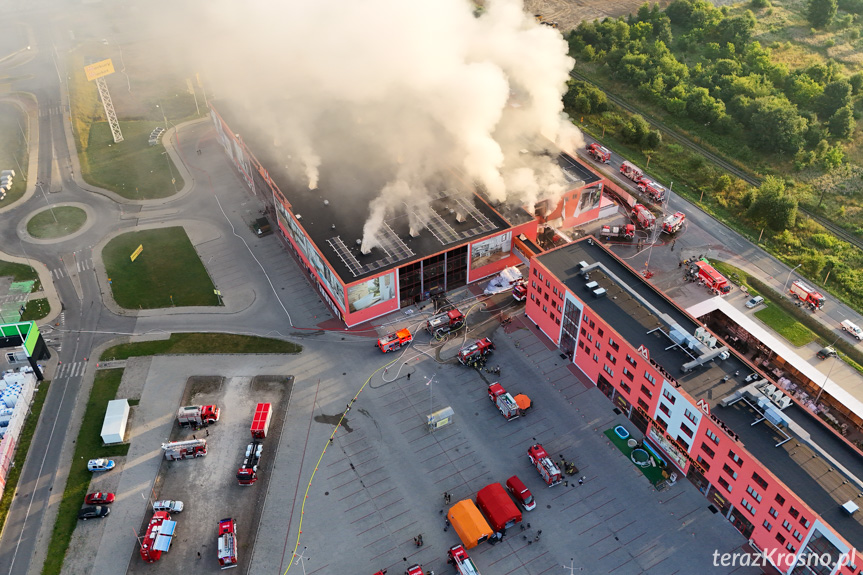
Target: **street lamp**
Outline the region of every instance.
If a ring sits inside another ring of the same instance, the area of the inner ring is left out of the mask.
[[[790,271],[787,277],[782,291],[783,295],[786,293],[787,284],[790,279],[791,274],[797,269],[802,266],[802,262],[801,264],[799,264]]]
[[[172,182],[173,185],[175,190],[175,194],[177,193],[176,180],[173,174],[173,171],[171,167],[171,161],[170,159],[167,151],[162,152],[162,153],[166,158]]]
[[[43,184],[41,182],[37,181],[37,185],[42,193],[45,200],[48,205],[54,219],[56,225],[58,221],[55,214],[53,210],[53,207],[48,200],[47,196],[45,192]]]
[[[161,113],[162,111],[166,131],[168,128],[168,121],[163,107],[162,107],[158,104],[156,104],[156,107],[160,109]]]

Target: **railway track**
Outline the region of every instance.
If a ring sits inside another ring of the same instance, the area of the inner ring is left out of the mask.
[[[641,115],[654,129],[658,129],[664,135],[692,151],[696,152],[733,175],[755,187],[760,186],[760,179],[742,170],[738,167],[679,133],[672,128],[646,114],[617,96],[606,91],[589,78],[571,70],[570,76],[574,78],[591,84],[603,91],[610,102],[631,113]],[[836,236],[863,251],[863,239],[819,215],[815,214],[801,206],[798,210],[817,222]]]

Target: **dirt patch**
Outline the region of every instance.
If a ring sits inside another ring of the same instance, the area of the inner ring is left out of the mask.
[[[188,379],[187,384],[187,391],[184,395],[184,404],[197,396],[216,393],[221,389],[225,382],[225,378],[221,376],[193,376]]]
[[[601,2],[593,0],[526,0],[524,4],[527,12],[531,14],[540,14],[545,22],[557,22],[561,32],[565,33],[575,28],[581,22],[610,17],[614,18],[636,12],[643,2],[634,0],[617,0],[606,2]],[[661,8],[667,7],[670,1],[659,2]]]
[[[289,376],[275,375],[261,375],[253,377],[251,384],[252,391],[281,391],[286,389],[289,391],[293,381],[293,378]]]

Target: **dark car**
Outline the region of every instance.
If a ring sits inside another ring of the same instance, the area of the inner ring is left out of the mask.
[[[820,350],[817,354],[818,358],[825,359],[831,357],[837,357],[837,354],[835,350],[831,345]]]
[[[81,508],[78,514],[78,518],[84,520],[92,518],[103,518],[110,513],[110,509],[105,506],[85,506]]]

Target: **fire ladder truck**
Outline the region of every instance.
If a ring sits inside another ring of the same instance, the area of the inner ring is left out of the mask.
[[[644,177],[644,174],[642,170],[633,164],[625,160],[621,165],[619,171],[623,176],[638,184],[641,182]]]
[[[219,565],[222,570],[237,567],[238,563],[237,551],[238,547],[236,536],[236,522],[230,518],[219,520],[219,527],[217,544]]]
[[[161,447],[165,452],[165,458],[171,461],[207,456],[207,443],[205,439],[193,439],[189,440],[163,443]]]
[[[412,342],[413,337],[409,329],[405,328],[379,339],[375,345],[384,353],[391,351],[395,351]]]
[[[453,565],[459,575],[481,575],[474,562],[470,559],[463,546],[464,545],[455,545],[448,550],[447,555],[447,563]]]
[[[507,421],[518,418],[523,412],[511,394],[505,391],[501,384],[496,382],[488,386],[488,395],[490,400],[498,409]]]
[[[474,343],[461,349],[458,353],[458,359],[461,364],[474,367],[480,367],[490,353],[496,349],[494,343],[488,338],[484,338],[475,341]]]
[[[263,448],[263,444],[257,441],[253,441],[247,446],[243,462],[237,473],[238,485],[253,485],[257,480],[257,468],[259,464]]]
[[[538,443],[531,446],[528,450],[528,455],[531,462],[537,470],[549,487],[561,483],[561,471],[549,457],[547,453],[544,449],[541,444]]]
[[[451,332],[456,331],[465,325],[465,317],[458,309],[454,309],[447,312],[437,314],[429,318],[427,322],[427,331],[439,339]]]

